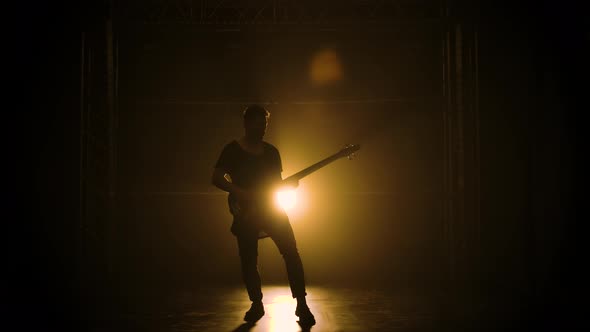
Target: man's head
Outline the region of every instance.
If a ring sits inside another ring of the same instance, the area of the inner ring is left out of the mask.
[[[254,104],[255,105],[250,105],[244,110],[243,115],[245,132],[246,138],[255,141],[261,141],[266,131],[268,116],[269,118],[270,114],[263,106]]]

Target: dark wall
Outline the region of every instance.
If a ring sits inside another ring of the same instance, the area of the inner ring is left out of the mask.
[[[10,44],[11,61],[7,63],[8,71],[16,75],[10,80],[11,92],[7,100],[10,104],[3,109],[10,110],[10,120],[4,122],[5,143],[11,147],[4,160],[10,161],[12,172],[6,172],[10,182],[14,181],[14,191],[9,195],[11,214],[12,225],[19,231],[6,231],[6,252],[12,263],[9,291],[10,306],[13,311],[9,316],[20,324],[29,321],[34,324],[23,309],[29,307],[32,299],[46,309],[37,316],[36,322],[48,326],[61,323],[66,311],[73,308],[72,288],[74,265],[78,195],[77,179],[78,169],[77,96],[78,82],[76,41],[78,30],[76,24],[70,21],[55,25],[51,18],[41,14],[50,12],[48,8],[39,8],[32,14],[35,25],[26,24],[21,21],[13,23],[15,42]]]
[[[480,45],[482,193],[482,247],[481,280],[482,289],[491,297],[509,299],[513,302],[509,309],[526,313],[531,310],[533,317],[542,317],[550,312],[557,318],[546,320],[553,325],[567,312],[558,308],[565,303],[575,303],[576,296],[569,296],[580,286],[576,281],[580,270],[577,266],[579,250],[577,237],[578,227],[574,194],[577,180],[576,165],[580,139],[575,128],[585,104],[580,98],[587,66],[582,59],[587,56],[588,32],[571,3],[557,6],[546,2],[531,4],[482,5],[480,15]],[[495,302],[496,308],[500,307],[500,302]]]
[[[104,4],[91,3],[81,6],[57,2],[52,4],[36,3],[9,9],[13,41],[8,49],[12,60],[6,64],[10,71],[15,73],[10,85],[17,88],[8,99],[14,121],[5,121],[6,143],[11,146],[14,171],[8,176],[15,181],[15,195],[11,195],[11,206],[14,210],[14,223],[19,232],[6,232],[7,253],[15,264],[11,271],[10,296],[10,318],[25,329],[62,330],[80,330],[86,308],[95,304],[83,301],[83,293],[100,292],[79,277],[80,209],[80,115],[81,33],[92,29],[104,19],[106,12]],[[42,308],[32,315],[33,308]],[[15,13],[27,13],[27,18]]]

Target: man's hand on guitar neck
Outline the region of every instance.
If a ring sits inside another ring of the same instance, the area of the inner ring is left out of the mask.
[[[282,181],[282,183],[283,186],[289,186],[287,187],[297,188],[299,185],[299,180],[297,179],[290,179],[288,178]]]

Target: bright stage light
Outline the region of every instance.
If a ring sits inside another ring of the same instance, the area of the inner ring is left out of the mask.
[[[282,189],[277,192],[275,197],[275,201],[278,206],[288,212],[289,211],[294,209],[296,205],[297,201],[297,198],[296,189]]]

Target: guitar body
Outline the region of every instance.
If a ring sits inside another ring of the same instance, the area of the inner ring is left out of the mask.
[[[234,216],[234,220],[231,230],[233,234],[238,235],[245,227],[254,226],[251,223],[263,222],[269,219],[279,218],[286,215],[284,211],[274,206],[273,202],[274,194],[272,190],[268,190],[257,199],[251,202],[238,202],[232,193],[228,197],[228,204],[230,213]],[[296,180],[298,181],[314,172],[338,159],[345,157],[352,159],[354,152],[360,149],[360,145],[349,145],[338,152],[331,156],[320,161],[283,180],[282,183],[287,183]],[[263,231],[259,231],[259,238],[264,238],[270,236]],[[274,188],[281,188],[281,183],[278,183]]]
[[[234,217],[241,219],[249,219],[254,217],[259,214],[261,209],[254,204],[246,204],[237,201],[234,196],[230,194],[228,197],[228,204],[230,212]]]
[[[260,229],[260,223],[267,221],[276,221],[282,217],[286,217],[286,214],[282,213],[276,209],[273,212],[268,205],[265,207],[259,203],[266,201],[262,201],[254,204],[246,204],[238,202],[231,193],[228,197],[228,204],[230,212],[234,217],[231,229],[231,232],[235,235],[240,234],[249,229]],[[259,240],[270,236],[266,232],[259,230],[258,235]]]
[[[267,190],[257,198],[251,201],[245,202],[239,202],[232,193],[228,197],[228,204],[230,213],[235,217],[243,219],[266,217],[270,217],[284,211],[278,207],[273,202],[273,190]],[[274,186],[277,188],[280,186]]]

